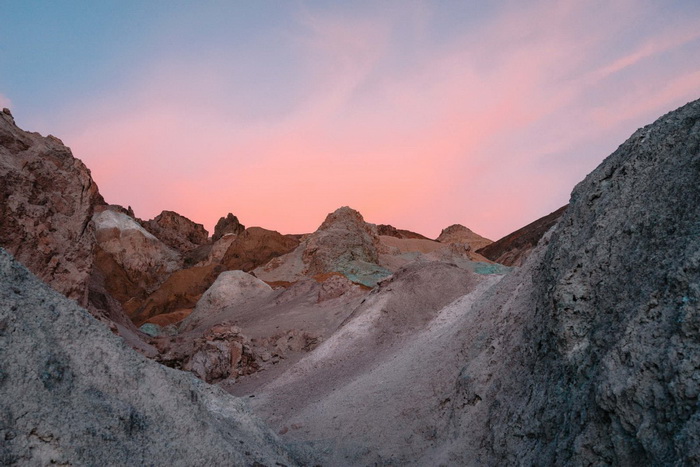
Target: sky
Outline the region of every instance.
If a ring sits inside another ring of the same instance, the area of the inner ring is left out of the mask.
[[[566,204],[572,188],[640,127],[650,123],[663,114],[700,97],[700,2],[693,0],[424,1],[180,1],[176,0],[62,1],[0,0],[0,106],[10,108],[20,128],[58,136],[89,168],[107,202],[131,207],[144,220],[170,209],[212,229],[218,218],[232,212],[247,226],[261,226],[285,233],[314,232],[328,213],[345,204],[359,210],[368,222],[387,223],[435,238],[448,225],[459,223],[495,240]]]

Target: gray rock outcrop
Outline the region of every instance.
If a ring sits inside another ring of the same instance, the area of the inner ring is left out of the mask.
[[[276,437],[246,409],[242,401],[196,379],[190,374],[170,369],[148,360],[129,349],[83,309],[41,283],[5,251],[0,249],[0,386],[2,393],[0,406],[0,463],[4,465],[181,465],[292,465],[296,463]]]
[[[700,182],[700,101],[694,101],[636,132],[573,190],[570,205],[546,244],[524,266],[533,281],[521,276],[521,286],[501,282],[492,302],[483,306],[482,319],[500,322],[500,331],[487,346],[468,345],[464,354],[473,356],[463,368],[454,407],[459,446],[453,446],[451,461],[470,459],[492,464],[603,465],[697,465],[700,459]],[[484,361],[490,361],[489,376],[484,374]]]

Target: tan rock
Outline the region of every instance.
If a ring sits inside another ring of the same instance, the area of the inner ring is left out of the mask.
[[[173,271],[181,268],[182,262],[179,253],[167,246],[142,227],[132,218],[120,212],[105,210],[94,215],[93,220],[95,225],[97,242],[100,249],[111,256],[115,264],[122,268],[129,284],[148,294],[157,289]]]
[[[458,224],[454,224],[442,230],[436,241],[448,244],[461,244],[468,245],[471,251],[475,251],[494,242],[493,241],[479,235],[463,225]]]
[[[159,323],[164,322],[171,324],[179,320],[173,321],[178,315],[183,320],[188,313],[181,312],[177,315],[172,315],[178,310],[193,309],[200,298],[215,281],[220,271],[219,267],[215,265],[196,267],[175,271],[161,284],[159,288],[149,295],[138,310],[132,314],[132,318],[136,324],[140,325],[146,321]],[[169,319],[157,321],[152,320],[159,315],[170,315]]]

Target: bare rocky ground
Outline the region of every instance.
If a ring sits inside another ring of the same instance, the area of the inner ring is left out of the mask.
[[[700,280],[700,101],[693,102],[638,131],[575,189],[565,213],[556,212],[493,244],[459,224],[445,229],[437,241],[392,226],[367,224],[358,212],[344,206],[333,213],[311,235],[291,236],[254,227],[245,229],[231,213],[220,221],[214,240],[198,225],[170,211],[150,221],[139,221],[130,210],[104,204],[96,190],[74,221],[41,227],[62,209],[63,197],[43,196],[35,173],[54,161],[51,150],[69,155],[61,167],[82,167],[56,141],[20,131],[6,112],[1,121],[2,167],[14,181],[1,206],[14,223],[0,232],[11,250],[24,241],[45,242],[65,273],[55,277],[53,285],[67,295],[87,289],[87,308],[104,323],[93,344],[92,332],[72,334],[56,319],[62,339],[44,339],[63,357],[45,364],[43,345],[24,333],[36,320],[44,335],[53,333],[51,320],[29,314],[1,349],[29,355],[20,364],[50,369],[35,374],[46,390],[46,381],[114,382],[115,371],[127,382],[143,378],[140,369],[148,367],[158,391],[177,392],[191,376],[150,363],[123,348],[117,357],[102,349],[107,326],[143,354],[245,397],[286,445],[253,422],[222,430],[208,417],[232,406],[231,420],[246,414],[235,397],[205,406],[169,395],[146,409],[133,386],[115,387],[110,393],[134,407],[136,422],[144,410],[157,427],[171,424],[186,444],[191,432],[179,427],[192,423],[212,428],[204,438],[228,445],[212,448],[212,459],[223,459],[235,436],[253,436],[261,450],[229,458],[245,463],[272,453],[277,457],[254,462],[319,462],[325,465],[465,465],[556,464],[687,465],[700,463],[698,397],[700,392],[698,303]],[[75,425],[108,435],[90,438],[96,453],[143,460],[158,450],[160,429],[147,434],[157,441],[138,449],[139,434],[118,432],[109,422],[123,419],[121,409],[110,408],[101,423],[79,411],[81,391],[40,393],[53,428],[67,421],[56,413],[63,403]],[[75,435],[39,435],[11,408],[3,409],[12,449],[1,453],[11,460],[73,459],[85,464],[92,454],[63,447]],[[10,285],[27,275],[6,258],[9,289],[2,289],[10,308],[19,300],[35,313],[73,313],[98,326],[77,308],[25,296]],[[69,229],[83,222],[92,253],[74,265],[68,241],[75,233]],[[22,394],[40,389],[33,377],[22,379],[4,378],[23,408]],[[30,254],[27,265],[51,284],[53,276]],[[90,366],[71,362],[77,347],[90,354]],[[125,368],[100,365],[100,359],[125,361]],[[506,263],[523,265],[512,269],[488,260],[481,252]],[[200,447],[179,450],[186,459]],[[35,156],[33,166],[16,161]],[[143,325],[138,331],[126,315]],[[160,419],[147,410],[164,411]],[[202,382],[196,387],[217,392]],[[292,458],[284,450],[295,445]]]
[[[256,409],[285,439],[312,440],[328,465],[667,465],[693,465],[700,462],[699,362],[700,218],[700,101],[696,101],[638,131],[574,190],[568,210],[524,264],[501,279],[482,276],[480,286],[426,317],[429,322],[417,330],[405,326],[401,338],[373,341],[372,334],[381,331],[380,317],[392,316],[382,297],[393,292],[381,285],[350,320],[333,337],[277,379],[259,389],[252,401]],[[417,290],[425,294],[438,283],[427,276]],[[401,283],[398,272],[391,280]],[[409,297],[412,288],[400,292]]]
[[[0,464],[10,465],[295,465],[297,461],[261,421],[252,415],[242,401],[198,380],[190,374],[169,369],[133,352],[121,340],[74,302],[49,289],[0,248],[0,386],[2,393],[0,406]]]

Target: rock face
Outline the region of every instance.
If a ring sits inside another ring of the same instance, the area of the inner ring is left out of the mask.
[[[237,217],[232,214],[233,213],[228,213],[226,217],[220,218],[215,227],[215,230],[212,239],[215,242],[221,238],[226,234],[229,233],[237,235],[241,233],[245,230],[245,226],[240,223]]]
[[[506,302],[498,313],[521,322],[521,328],[502,332],[504,350],[493,352],[471,348],[471,355],[482,355],[465,364],[461,395],[478,394],[482,408],[455,409],[463,446],[454,449],[463,458],[477,458],[493,464],[523,463],[593,465],[694,465],[700,463],[700,383],[700,183],[700,101],[694,101],[639,130],[573,190],[569,207],[540,254],[525,263],[533,275],[530,295],[520,292],[522,301],[531,305],[517,316]],[[478,361],[487,358],[499,364],[489,370],[498,376],[492,380],[478,376]],[[485,420],[475,431],[480,414]],[[518,301],[514,291],[508,302]]]
[[[59,139],[52,136],[45,137],[18,129],[8,110],[0,113],[0,230],[0,246],[5,248],[39,277],[61,293],[86,306],[88,299],[88,285],[92,262],[92,253],[95,241],[91,220],[94,205],[105,204],[88,170]]]
[[[487,245],[492,243],[492,241],[481,236],[472,231],[468,228],[459,224],[454,224],[442,230],[436,241],[448,244],[461,244],[468,245],[473,252]]]
[[[93,217],[98,248],[97,257],[97,267],[107,272],[106,290],[122,304],[127,314],[131,315],[137,311],[145,298],[159,287],[171,273],[183,267],[180,255],[143,228],[132,218],[121,212],[106,209],[97,213]]]
[[[378,265],[379,259],[377,247],[378,241],[376,230],[366,223],[360,213],[348,207],[342,207],[329,215],[317,230],[306,239],[302,258],[307,267],[307,275],[311,275],[339,272],[354,281],[368,285],[373,285],[382,278],[391,273]]]
[[[521,228],[497,241],[477,250],[478,253],[491,260],[507,266],[521,266],[542,237],[548,230],[554,226],[565,211],[568,205],[567,205]]]
[[[249,271],[268,262],[272,259],[287,253],[294,249],[300,243],[291,236],[286,236],[274,231],[269,230],[258,227],[252,227],[240,233],[229,246],[221,262],[225,269],[239,269],[245,271]]]
[[[173,323],[173,318],[178,321],[184,318],[195,306],[197,302],[216,279],[222,268],[214,265],[200,267],[194,267],[173,272],[163,283],[160,287],[148,296],[138,310],[132,314],[133,321],[138,325],[151,320],[155,317],[159,317],[158,323],[162,325]],[[179,311],[181,313],[173,315]]]
[[[150,361],[126,348],[121,341],[76,304],[48,288],[0,248],[0,349],[12,358],[0,358],[0,384],[3,396],[0,400],[0,458],[1,464],[42,465],[56,464],[69,465],[139,464],[160,465],[293,465],[297,463],[273,434],[248,412],[241,401],[180,371],[172,370]]]
[[[145,229],[164,243],[182,254],[186,253],[208,242],[208,233],[202,224],[198,224],[172,211],[164,211],[156,217],[142,224]]]

